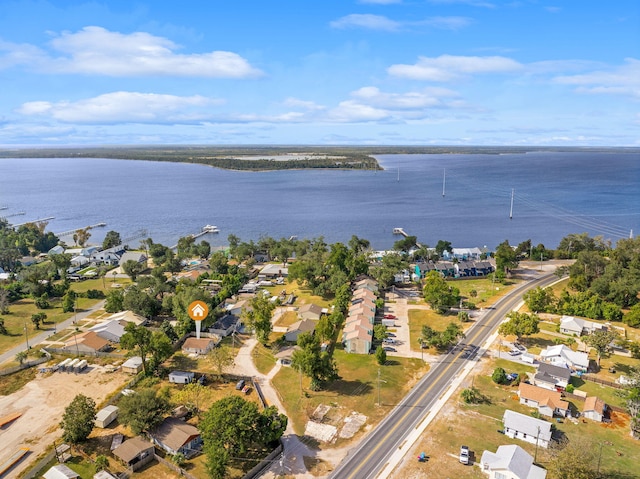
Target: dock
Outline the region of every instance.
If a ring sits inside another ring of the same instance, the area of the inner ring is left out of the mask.
[[[83,228],[78,228],[54,234],[59,237],[67,236],[71,235],[75,233],[79,230],[86,229],[88,230],[100,227],[105,227],[107,224],[103,222],[87,226]]]
[[[42,218],[26,222],[17,224],[13,224],[12,227],[18,227],[26,224],[33,223],[38,223],[53,220],[51,219],[55,219],[55,217],[45,217],[47,218]]]
[[[196,239],[205,235],[219,233],[218,227],[210,225],[205,225],[200,232],[193,234],[189,235],[191,238]],[[170,247],[171,250],[176,250],[177,248],[177,244]]]
[[[406,238],[407,238],[410,236],[404,229],[400,227],[397,227],[393,229],[393,234],[396,235],[400,235]],[[416,241],[416,246],[421,249],[422,245]]]

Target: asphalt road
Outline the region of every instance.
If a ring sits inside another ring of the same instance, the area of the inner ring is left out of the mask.
[[[394,452],[400,447],[408,435],[426,416],[435,403],[467,362],[474,359],[481,346],[503,320],[505,315],[516,307],[522,299],[522,294],[528,290],[540,286],[545,287],[559,279],[552,274],[546,274],[532,281],[524,283],[497,302],[487,314],[467,331],[465,339],[438,363],[434,365],[429,373],[423,377],[411,391],[389,414],[342,462],[329,476],[338,479],[358,479],[375,478]]]

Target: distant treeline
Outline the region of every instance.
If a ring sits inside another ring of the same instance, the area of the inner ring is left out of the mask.
[[[357,169],[382,169],[375,158],[371,157],[367,152],[354,149],[330,148],[289,147],[285,148],[276,147],[236,148],[214,147],[113,147],[97,148],[43,148],[0,150],[0,158],[97,158],[180,162],[203,164],[223,169],[260,171],[265,170],[308,169],[312,168]],[[281,155],[291,154],[291,159],[281,159]],[[250,157],[246,159],[238,158],[243,156]]]
[[[228,147],[214,146],[147,146],[143,147],[129,146],[114,146],[112,147],[0,149],[0,158],[99,158],[198,163],[224,169],[260,171],[267,170],[321,168],[356,169],[382,169],[373,155],[394,154],[489,154],[522,153],[535,151],[562,152],[594,152],[639,153],[640,148],[578,147],[484,146],[334,146],[323,147],[303,146],[232,146]],[[280,159],[284,155],[292,155],[291,159]]]

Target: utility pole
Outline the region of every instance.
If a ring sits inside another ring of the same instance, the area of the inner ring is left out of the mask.
[[[381,380],[380,376],[381,372],[379,367],[378,371],[377,376],[377,377],[378,399],[377,404],[379,407],[381,405],[380,392],[381,389],[380,384],[382,382],[386,382],[387,381]]]
[[[28,335],[26,323],[27,322],[23,322],[24,326],[24,329],[26,341],[27,351],[30,349],[28,341]]]
[[[538,425],[537,429],[536,444],[534,456],[534,463],[536,463],[537,459],[538,442],[539,438],[540,428]]]

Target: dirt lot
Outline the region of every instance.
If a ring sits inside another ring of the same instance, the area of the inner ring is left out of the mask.
[[[62,434],[58,426],[66,407],[77,394],[81,393],[94,399],[98,406],[105,397],[128,381],[130,377],[120,372],[108,373],[100,366],[91,365],[79,374],[61,372],[36,375],[35,379],[13,394],[0,397],[0,417],[16,412],[23,412],[21,417],[0,429],[0,463],[2,463],[20,447],[28,447],[32,452],[8,474],[7,478],[16,477],[31,465],[39,455]]]

